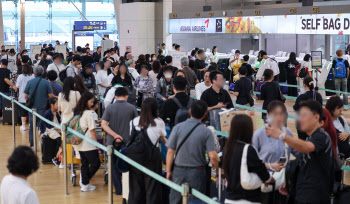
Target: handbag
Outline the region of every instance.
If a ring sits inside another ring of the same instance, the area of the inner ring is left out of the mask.
[[[248,172],[247,159],[247,155],[249,144],[245,144],[241,161],[241,165],[240,172],[241,177],[240,182],[243,189],[248,190],[254,190],[260,188],[263,183],[259,176],[255,173],[250,173]]]
[[[33,93],[27,97],[29,98],[27,99],[25,104],[26,106],[27,107],[31,109],[32,109],[34,102],[35,95],[37,90],[38,86],[39,85],[42,78],[41,76],[37,84],[36,85],[36,86]]]
[[[275,189],[279,189],[279,188],[285,181],[285,174],[286,168],[283,168],[281,171],[277,172],[269,172],[271,177],[273,177],[276,182],[275,183]],[[271,185],[266,186],[264,183],[261,187],[261,192],[265,193],[272,192],[273,190],[273,186]],[[286,163],[288,163],[288,146],[289,145],[285,144],[285,156],[287,159]]]

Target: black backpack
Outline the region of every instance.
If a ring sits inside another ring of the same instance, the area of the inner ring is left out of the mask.
[[[307,75],[306,69],[307,68],[303,67],[300,69],[299,76],[301,78],[305,78]]]
[[[72,67],[65,67],[67,68],[59,72],[59,78],[61,82],[65,82],[64,81],[67,77],[67,72],[68,68],[70,68]],[[75,74],[75,72],[74,69],[72,68],[73,70]]]
[[[126,156],[138,163],[142,165],[145,165],[149,163],[152,159],[153,152],[156,148],[156,152],[160,150],[157,150],[157,145],[159,141],[159,139],[154,145],[151,141],[147,133],[147,128],[141,128],[141,130],[137,131],[132,121],[132,129],[131,138],[127,145],[126,146]]]
[[[192,104],[194,99],[190,97],[188,102],[186,108],[182,106],[182,105],[179,100],[175,97],[173,97],[172,100],[176,103],[179,108],[176,113],[175,117],[175,121],[174,125],[178,125],[177,124],[182,122],[186,120],[189,116],[189,110]]]

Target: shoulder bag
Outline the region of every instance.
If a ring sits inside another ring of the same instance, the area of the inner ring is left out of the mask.
[[[251,173],[248,171],[247,158],[249,144],[245,144],[243,151],[241,162],[240,175],[241,175],[240,182],[243,189],[248,190],[254,190],[260,188],[263,184],[263,183],[259,176],[255,173]]]
[[[189,137],[192,133],[201,123],[199,123],[195,125],[185,137],[181,142],[179,145],[179,146],[176,150],[174,158],[171,169],[172,169],[173,172],[173,170],[175,165],[175,161],[177,157],[177,155],[179,151],[185,142]]]
[[[29,108],[31,109],[33,107],[35,95],[37,90],[38,86],[39,85],[42,78],[41,76],[34,90],[34,91],[30,96],[29,94],[27,101],[26,99],[26,103],[25,105]]]

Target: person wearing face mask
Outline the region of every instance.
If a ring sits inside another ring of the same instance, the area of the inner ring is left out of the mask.
[[[173,81],[172,77],[173,75],[173,71],[171,66],[165,66],[164,69],[164,76],[157,82],[156,89],[156,97],[158,101],[159,111],[163,107],[163,103],[171,96],[174,94],[173,91]]]
[[[136,78],[134,85],[137,90],[138,94],[137,106],[140,107],[141,107],[142,101],[143,101],[148,98],[153,97],[154,97],[154,91],[152,77],[151,79],[148,75],[148,67],[147,65],[143,65],[141,68],[140,76]]]
[[[79,73],[81,66],[81,56],[77,55],[76,54],[73,58],[73,60],[68,64],[66,70],[67,68],[66,74],[67,72],[67,77],[69,76],[73,77],[78,74],[79,74]]]

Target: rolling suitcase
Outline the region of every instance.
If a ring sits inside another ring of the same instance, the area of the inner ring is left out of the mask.
[[[3,118],[2,122],[3,126],[5,124],[12,125],[12,105],[11,101],[6,99],[3,96],[2,103],[2,110]],[[15,121],[15,125],[18,125],[20,122],[21,121],[19,116],[19,112],[18,110],[19,108],[17,104],[14,105],[15,111],[14,109]]]
[[[325,83],[325,89],[335,90],[335,85],[334,80],[329,80],[327,79]],[[327,92],[326,90],[326,96],[331,96],[336,94],[333,92]]]
[[[52,160],[55,156],[56,158],[56,152],[55,152],[57,144],[57,141],[52,139],[47,135],[44,135],[41,142],[42,158],[42,162],[43,164],[48,163],[52,163]]]

